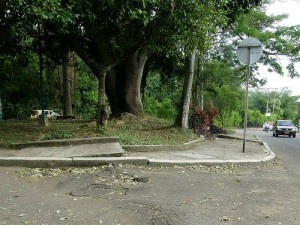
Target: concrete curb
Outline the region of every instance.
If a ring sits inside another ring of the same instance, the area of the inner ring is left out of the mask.
[[[6,148],[15,150],[24,148],[33,147],[56,147],[63,146],[76,145],[87,144],[104,143],[119,142],[119,138],[117,137],[95,137],[97,138],[93,138],[73,139],[68,139],[52,140],[40,141],[32,142],[16,143],[5,145],[0,145],[0,148]]]
[[[271,149],[266,142],[262,141],[260,138],[255,135],[255,136],[263,145],[266,150],[267,154],[269,155],[262,159],[263,163],[264,162],[270,161],[276,158],[276,155]]]
[[[270,160],[262,160],[264,159],[258,160],[156,160],[150,159],[149,161],[149,165],[152,166],[161,166],[165,167],[182,166],[201,166],[199,165],[206,166],[213,166],[230,165],[234,164],[239,165],[260,165],[260,164],[268,162]]]
[[[257,136],[258,142],[262,144],[266,150],[267,156],[261,159],[255,160],[212,160],[208,159],[204,160],[179,160],[157,159],[149,159],[146,157],[78,157],[68,157],[64,158],[46,157],[0,157],[0,166],[14,166],[35,168],[39,167],[43,168],[48,167],[52,168],[59,167],[87,167],[104,165],[111,164],[129,164],[147,166],[162,166],[166,167],[181,166],[195,166],[200,165],[213,166],[231,164],[241,164],[245,165],[254,164],[259,164],[268,162],[272,160],[276,157],[275,153],[271,150],[267,143],[262,141]],[[160,145],[156,146],[137,146],[137,148],[130,149],[134,151],[141,149],[138,151],[143,151],[157,148],[156,151],[160,150],[165,146]],[[198,141],[202,141],[202,139],[197,140],[182,145],[180,149],[187,149],[199,143]],[[181,145],[175,146],[167,146],[164,150],[168,149],[171,150],[180,146]],[[235,139],[242,139],[240,138],[232,137]]]
[[[267,156],[258,160],[212,160],[208,159],[204,160],[173,160],[149,159],[149,165],[152,166],[163,166],[167,167],[174,166],[201,166],[199,165],[208,166],[216,166],[233,164],[246,165],[260,165],[260,164],[269,162],[275,159],[276,155],[275,154],[266,143],[267,142],[259,142],[263,145],[266,150]]]
[[[43,168],[47,167],[51,168],[60,167],[66,167],[70,166],[72,162],[72,158],[63,158],[45,157],[0,157],[0,166],[15,166],[22,167],[39,168]]]
[[[43,157],[0,157],[0,166],[16,166],[20,167],[39,168],[46,168],[69,167],[88,167],[104,165],[111,164],[124,164],[143,165],[145,166],[149,164],[149,160],[145,157],[83,157],[65,158]]]
[[[245,139],[243,137],[239,137],[231,135],[219,134],[216,136],[220,138],[224,138],[233,139],[241,140]],[[255,134],[255,138],[259,139],[258,140],[254,140],[252,139],[246,138],[246,141],[255,142],[262,142]]]
[[[130,152],[149,152],[166,151],[185,150],[190,149],[196,146],[205,140],[204,138],[199,138],[199,139],[188,142],[181,145],[123,145],[122,147],[125,151]]]
[[[262,142],[266,150],[269,155],[262,159],[262,161],[270,161],[276,158],[276,154],[272,151],[266,142]]]
[[[265,162],[270,161],[276,158],[276,155],[271,149],[266,142],[263,141],[256,135],[253,136],[258,140],[246,139],[246,141],[261,143],[264,147],[266,149],[266,153],[269,155],[265,157],[261,160],[261,162]],[[218,137],[223,138],[236,139],[243,140],[243,138],[234,136],[226,135],[218,135]]]
[[[165,167],[182,166],[197,166],[201,165],[208,166],[216,166],[233,164],[246,165],[257,165],[271,161],[275,158],[275,153],[268,156],[258,160],[208,160],[210,159],[202,160],[179,160],[157,159],[149,159],[146,157],[86,157],[64,158],[42,157],[0,157],[0,166],[14,166],[34,168],[45,168],[68,167],[88,167],[104,165],[113,164],[128,164],[144,166],[153,166],[157,167],[161,166]]]

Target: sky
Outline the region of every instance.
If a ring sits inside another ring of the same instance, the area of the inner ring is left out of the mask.
[[[272,0],[272,4],[267,7],[267,15],[289,14],[289,18],[286,19],[279,23],[280,26],[285,26],[300,25],[300,0]],[[260,71],[260,77],[267,78],[267,84],[261,88],[272,88],[271,90],[275,90],[273,88],[277,88],[279,91],[281,88],[288,87],[288,89],[292,91],[292,95],[300,95],[300,78],[294,78],[292,79],[287,76],[287,72],[283,77],[275,73],[269,72],[267,71],[267,67],[262,67]],[[300,72],[300,63],[298,63],[296,67],[299,74]],[[287,60],[282,60],[281,63],[284,64]]]

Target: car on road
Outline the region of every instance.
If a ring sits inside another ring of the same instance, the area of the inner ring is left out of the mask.
[[[290,138],[292,135],[294,139],[296,136],[296,127],[294,123],[290,120],[277,120],[274,126],[273,131],[273,136],[276,137],[274,136],[278,137],[278,135],[288,135]]]

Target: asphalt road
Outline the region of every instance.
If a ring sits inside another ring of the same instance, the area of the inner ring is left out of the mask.
[[[283,136],[273,137],[272,132],[272,131],[269,132],[257,131],[255,132],[254,132],[259,138],[268,143],[272,150],[276,153],[277,157],[281,159],[287,166],[290,172],[298,176],[299,180],[300,178],[300,163],[299,165],[300,159],[300,133],[297,133],[297,134],[296,138],[294,138],[282,135]]]
[[[118,225],[210,225],[228,224],[233,225],[274,225],[278,224],[293,225],[300,224],[300,181],[296,161],[297,151],[288,147],[298,139],[273,138],[271,133],[259,132],[259,136],[266,141],[271,140],[270,145],[278,155],[278,160],[257,166],[236,166],[232,165],[208,167],[203,166],[166,168],[137,167],[126,165],[97,167],[93,168],[43,169],[31,169],[12,167],[0,167],[0,179],[1,183],[0,198],[0,224],[18,225],[25,224],[46,224],[95,225],[99,224]],[[286,145],[280,143],[287,141]]]

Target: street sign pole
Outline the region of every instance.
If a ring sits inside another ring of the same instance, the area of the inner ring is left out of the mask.
[[[243,144],[243,153],[245,152],[246,138],[247,123],[248,109],[248,96],[249,80],[251,69],[250,65],[258,61],[260,58],[262,54],[262,49],[261,42],[255,38],[249,37],[240,42],[237,51],[237,56],[240,62],[249,66],[248,67],[246,78],[246,92],[244,121],[244,125]]]
[[[39,66],[40,84],[40,97],[42,113],[43,114],[39,115],[39,123],[40,125],[45,127],[49,125],[47,116],[44,111],[45,109],[44,94],[43,81],[43,77],[42,72],[43,74],[43,68],[42,51],[41,34],[41,28],[39,23],[38,25],[38,48],[39,62]]]
[[[2,120],[3,116],[2,109],[1,96],[0,97],[0,120]]]
[[[244,122],[244,127],[243,144],[243,152],[242,150],[243,154],[245,152],[246,136],[247,125],[248,109],[248,95],[249,83],[249,79],[251,71],[251,65],[250,67],[251,57],[251,50],[249,46],[248,48],[249,54],[249,58],[248,69],[246,79],[246,94],[245,105]]]

